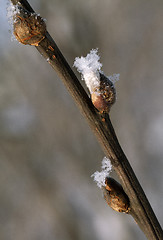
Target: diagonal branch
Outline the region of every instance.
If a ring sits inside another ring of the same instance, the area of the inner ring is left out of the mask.
[[[37,49],[40,53],[48,62],[57,73],[59,77],[60,77],[82,113],[85,117],[92,130],[95,134],[103,149],[106,155],[110,160],[115,170],[121,181],[123,187],[130,200],[130,205],[131,211],[130,213],[133,217],[148,239],[152,240],[156,239],[163,240],[163,232],[159,223],[142,188],[139,182],[136,177],[134,172],[121,147],[118,141],[114,130],[112,125],[108,114],[100,115],[93,105],[90,99],[74,73],[63,56],[56,44],[48,32],[47,31],[44,37],[38,44],[35,44]],[[26,0],[11,0],[12,3],[21,7],[33,13],[34,11]],[[106,120],[104,122],[102,118]]]

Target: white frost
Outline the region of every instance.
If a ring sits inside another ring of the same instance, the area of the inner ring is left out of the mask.
[[[96,49],[92,49],[89,54],[88,53],[86,57],[80,57],[82,58],[77,57],[75,58],[74,65],[77,69],[82,75],[82,78],[85,82],[91,94],[93,92],[94,88],[99,86],[100,84],[100,79],[99,72],[101,69],[102,65],[99,61],[100,57],[98,54],[98,50]]]
[[[20,13],[19,9],[17,5],[13,5],[10,1],[10,3],[8,3],[7,10],[7,16],[9,24],[13,25],[13,17],[18,13]]]
[[[7,13],[7,17],[10,29],[8,30],[12,33],[11,40],[16,40],[16,39],[13,33],[13,26],[14,16],[18,13],[20,13],[20,11],[17,5],[16,6],[14,5],[10,2],[7,3],[7,9],[6,7]]]
[[[102,65],[99,60],[100,60],[100,56],[98,54],[98,49],[92,49],[89,54],[88,53],[86,57],[76,57],[73,66],[77,68],[78,72],[82,74],[82,80],[84,80],[91,94],[93,93],[96,87],[97,89],[100,85],[100,75],[99,73],[103,71],[101,71]],[[119,78],[120,74],[114,74],[110,76],[109,75],[108,79],[114,83],[119,80]]]
[[[108,158],[104,157],[102,161],[101,172],[97,171],[93,174],[90,176],[93,177],[95,182],[96,182],[98,187],[101,188],[103,186],[105,186],[105,178],[108,177],[112,169],[111,161]]]
[[[114,84],[115,82],[119,81],[120,75],[121,74],[114,74],[108,77],[110,81]]]

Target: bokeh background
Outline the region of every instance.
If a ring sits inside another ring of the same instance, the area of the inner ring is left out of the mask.
[[[90,177],[93,172],[100,169],[101,164],[104,154],[89,127],[60,80],[52,69],[40,55],[34,47],[21,45],[16,41],[11,41],[10,27],[6,15],[7,0],[1,0],[0,9],[0,238],[4,240],[89,240],[129,240],[146,239],[136,224],[130,216],[117,213],[108,207],[102,197],[102,193]],[[81,1],[73,0],[36,0],[29,0],[33,8],[47,20],[47,26],[49,31],[71,66],[76,56],[84,56],[93,48],[99,48],[103,70],[107,74],[120,73],[120,81],[116,83],[117,93],[117,101],[111,111],[111,118],[120,142],[160,222],[163,222],[163,176],[162,172],[163,166],[163,36],[163,0],[157,0],[86,0]]]

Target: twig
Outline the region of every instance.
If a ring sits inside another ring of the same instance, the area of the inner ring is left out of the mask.
[[[78,106],[80,110],[87,120],[91,128],[95,134],[103,149],[106,155],[110,160],[115,170],[121,181],[123,187],[125,191],[129,198],[131,211],[129,212],[133,217],[148,239],[152,240],[156,239],[163,240],[163,232],[159,223],[147,199],[143,190],[136,177],[134,172],[129,163],[118,141],[114,130],[112,125],[108,114],[105,114],[101,117],[98,112],[93,105],[90,99],[78,80],[76,76],[58,48],[56,44],[47,31],[44,39],[36,45],[37,49],[45,59],[49,62],[53,69],[57,72]],[[14,5],[18,5],[29,11],[33,13],[34,11],[26,0],[16,1],[18,0],[10,0]],[[103,117],[106,121],[101,121]]]

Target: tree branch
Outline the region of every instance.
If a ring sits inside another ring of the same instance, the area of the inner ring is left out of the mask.
[[[162,240],[163,238],[163,232],[159,223],[141,186],[136,177],[134,172],[121,147],[118,141],[114,130],[112,125],[108,114],[100,115],[93,105],[90,99],[74,73],[63,56],[56,44],[47,31],[43,40],[37,44],[35,44],[37,49],[40,53],[48,62],[57,73],[59,77],[60,77],[78,106],[80,110],[85,117],[92,130],[95,134],[103,149],[106,155],[110,160],[115,170],[121,181],[124,190],[129,197],[130,205],[131,210],[130,213],[133,217],[148,239],[151,240],[157,239]],[[26,0],[16,1],[18,0],[10,0],[15,5],[21,6],[28,11],[33,13],[34,11]],[[105,121],[101,120],[104,119]]]

